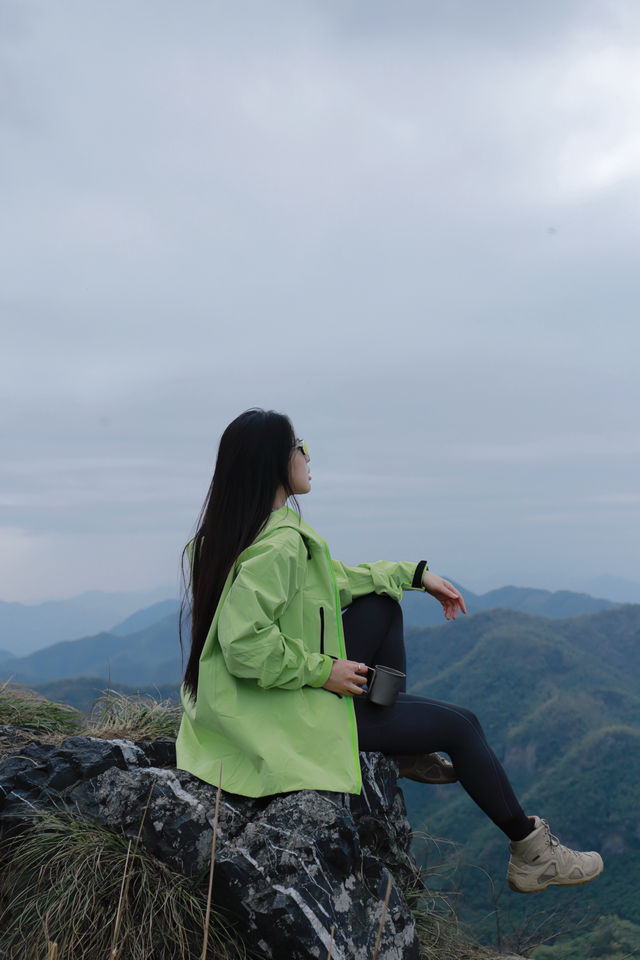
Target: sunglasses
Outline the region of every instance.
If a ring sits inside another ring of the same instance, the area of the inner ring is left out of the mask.
[[[310,457],[309,450],[305,440],[296,438],[294,449],[302,453],[306,457]]]

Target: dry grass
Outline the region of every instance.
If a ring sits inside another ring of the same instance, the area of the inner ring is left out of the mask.
[[[95,960],[115,955],[130,960],[193,960],[201,954],[207,904],[206,894],[189,879],[167,868],[159,861],[138,849],[132,857],[128,839],[66,810],[40,814],[29,827],[3,844],[0,865],[0,955],[15,960],[38,960],[49,953],[55,943],[61,960]],[[236,935],[214,915],[209,924],[206,960],[229,960],[248,956]],[[117,937],[114,941],[116,914],[125,875],[127,879],[126,895],[122,897]]]
[[[50,701],[33,691],[19,685],[13,685],[6,681],[0,688],[0,724],[15,727],[36,733],[68,736],[78,732],[83,723],[83,714],[68,705]]]
[[[126,696],[114,690],[106,689],[95,701],[88,716],[65,704],[52,702],[25,687],[6,682],[0,688],[0,724],[17,728],[13,739],[18,746],[28,741],[30,732],[36,738],[58,745],[67,737],[72,735],[116,739],[149,740],[158,737],[176,738],[181,716],[181,707],[168,700],[160,701],[145,695]]]
[[[488,960],[495,957],[494,953],[467,936],[460,926],[453,907],[442,894],[432,892],[426,886],[421,869],[416,869],[414,876],[404,884],[402,891],[415,920],[420,950],[420,960]]]
[[[85,732],[89,735],[109,739],[114,738],[127,738],[135,740],[147,740],[159,737],[176,738],[180,721],[182,708],[168,700],[158,701],[148,695],[128,696],[107,688],[95,702],[85,723]]]

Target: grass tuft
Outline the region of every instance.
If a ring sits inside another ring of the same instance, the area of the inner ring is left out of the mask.
[[[153,697],[144,695],[128,696],[107,688],[95,702],[89,714],[86,725],[86,732],[92,736],[109,739],[124,738],[136,740],[146,740],[158,737],[176,738],[183,709],[169,700],[157,701]]]
[[[61,960],[93,960],[110,957],[123,876],[127,873],[128,887],[122,899],[117,936],[117,956],[133,960],[192,960],[200,955],[207,904],[206,893],[188,878],[168,868],[139,848],[133,857],[129,856],[130,843],[124,836],[65,810],[39,814],[24,830],[3,843],[0,860],[0,956],[13,960],[35,960],[47,955],[51,944],[56,944]],[[214,914],[209,923],[206,960],[237,960],[248,956],[237,935]]]
[[[69,735],[77,733],[83,721],[83,715],[71,706],[50,701],[31,690],[18,685],[14,685],[7,681],[0,688],[0,724],[36,732],[57,735]]]
[[[492,951],[481,946],[473,937],[469,937],[461,928],[454,908],[442,894],[433,892],[426,887],[422,869],[417,868],[413,876],[402,883],[402,892],[415,920],[421,960],[485,960],[497,956]]]

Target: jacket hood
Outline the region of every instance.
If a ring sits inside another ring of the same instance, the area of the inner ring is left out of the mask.
[[[254,542],[258,542],[267,536],[275,529],[289,527],[296,530],[300,535],[306,538],[317,537],[317,536],[300,516],[291,508],[286,505],[273,511],[263,528],[256,538]]]

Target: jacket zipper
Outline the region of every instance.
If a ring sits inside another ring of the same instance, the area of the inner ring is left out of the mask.
[[[320,653],[323,654],[325,653],[324,635],[325,633],[325,614],[324,607],[319,607],[320,621]],[[340,699],[342,699],[342,695],[333,691],[329,691]],[[334,655],[329,655],[333,660],[338,659]]]

